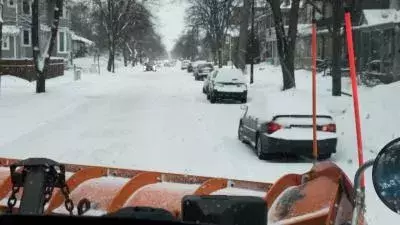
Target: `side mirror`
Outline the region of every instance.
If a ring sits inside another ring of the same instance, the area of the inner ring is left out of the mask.
[[[372,177],[375,190],[378,196],[385,205],[394,212],[400,214],[400,137],[386,144],[383,148],[379,153],[374,161],[373,166]]]

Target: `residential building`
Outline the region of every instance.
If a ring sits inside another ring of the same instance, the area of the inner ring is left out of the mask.
[[[32,12],[31,5],[31,0],[4,0],[3,31],[2,56],[4,58],[32,58],[31,21],[31,16]],[[64,1],[64,6],[61,11],[61,15],[56,42],[56,45],[52,53],[52,56],[65,58],[69,58],[72,46],[70,24],[70,13],[68,10],[68,1]],[[45,46],[45,42],[49,39],[51,32],[50,28],[53,21],[53,15],[55,5],[55,1],[49,0],[41,0],[39,3],[39,20],[40,24],[39,39],[39,43],[41,47]]]

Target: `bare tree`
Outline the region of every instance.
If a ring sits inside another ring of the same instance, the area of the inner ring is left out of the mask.
[[[152,32],[154,25],[151,21],[152,15],[150,11],[142,4],[135,3],[132,7],[135,8],[129,11],[129,19],[133,21],[133,22],[129,24],[127,28],[121,33],[121,41],[119,45],[122,50],[124,58],[124,65],[127,66],[130,58],[133,62],[133,57],[135,54],[135,49],[137,46],[138,42],[144,41],[143,39],[145,35]],[[134,62],[131,63],[134,65]]]
[[[37,75],[36,88],[36,92],[39,93],[45,92],[45,84],[47,71],[50,60],[51,54],[55,45],[55,41],[57,36],[60,14],[63,7],[63,0],[56,0],[54,5],[54,1],[47,1],[48,4],[50,4],[50,7],[54,7],[53,22],[51,28],[51,35],[49,39],[45,45],[42,49],[39,43],[39,31],[40,27],[39,20],[39,0],[33,0],[32,5],[32,18],[31,35],[32,43],[33,57],[35,68]]]
[[[116,48],[124,31],[135,21],[128,17],[134,12],[135,7],[133,7],[135,0],[95,0],[95,2],[98,7],[101,16],[102,24],[107,34],[109,54],[109,58],[107,68],[107,70],[111,72],[115,72],[115,56]]]
[[[275,28],[277,43],[277,48],[279,56],[283,77],[283,90],[289,89],[295,87],[294,62],[295,55],[297,31],[299,8],[299,0],[290,0],[291,4],[289,15],[289,26],[287,34],[286,34],[284,25],[282,17],[281,6],[281,0],[267,0],[270,4],[275,23]]]
[[[190,0],[191,7],[190,5],[188,12],[188,20],[192,25],[202,27],[207,33],[207,38],[211,43],[211,47],[212,53],[214,57],[214,61],[218,61],[219,67],[222,67],[222,49],[225,38],[230,21],[231,18],[232,8],[234,1],[232,0]]]
[[[2,44],[3,38],[2,30],[3,24],[3,13],[4,1],[2,0],[0,0],[0,60],[2,57],[2,48],[3,42]]]
[[[251,3],[250,5],[250,0],[243,0],[243,6],[240,10],[240,32],[239,37],[238,62],[238,67],[242,70],[244,71],[246,67],[246,57],[247,53],[248,37],[248,29],[249,21],[250,9]]]

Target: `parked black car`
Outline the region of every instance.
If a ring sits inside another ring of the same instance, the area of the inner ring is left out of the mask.
[[[247,92],[248,92],[246,79],[241,70],[232,68],[222,68],[215,70],[212,74],[211,81],[208,85],[207,99],[209,99],[212,104],[220,100],[224,100],[228,99],[233,100],[238,100],[243,103],[247,103]]]

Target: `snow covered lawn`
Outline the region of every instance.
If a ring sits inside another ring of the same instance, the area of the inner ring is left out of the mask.
[[[308,162],[297,162],[291,163],[260,161],[248,146],[241,143],[237,138],[238,121],[242,113],[239,104],[210,104],[202,93],[202,82],[194,80],[193,76],[177,68],[163,68],[157,72],[143,72],[141,67],[135,68],[118,66],[116,75],[101,71],[101,75],[84,73],[81,81],[73,81],[73,73],[67,72],[65,76],[52,79],[47,82],[47,94],[34,94],[34,83],[29,83],[17,78],[7,76],[2,78],[0,93],[0,157],[26,158],[31,157],[47,157],[62,162],[115,166],[129,168],[225,177],[261,181],[272,182],[285,173],[301,173],[310,169],[312,165]],[[397,122],[400,114],[400,105],[396,104],[396,94],[400,92],[400,83],[360,89],[363,137],[366,159],[373,158],[384,144],[400,135]],[[328,110],[335,116],[339,136],[338,153],[331,158],[352,177],[357,169],[357,160],[352,101],[349,96],[337,97],[330,96],[331,83],[329,77],[318,77],[318,100],[328,106]],[[279,91],[282,80],[279,67],[260,65],[256,67],[255,82],[249,89],[249,103],[267,93]],[[383,224],[396,216],[385,208],[373,191],[370,170],[367,174],[368,215],[370,224]],[[297,70],[296,79],[298,89],[311,91],[311,72]],[[344,87],[349,92],[349,83],[344,80]],[[106,65],[102,59],[102,69]]]

